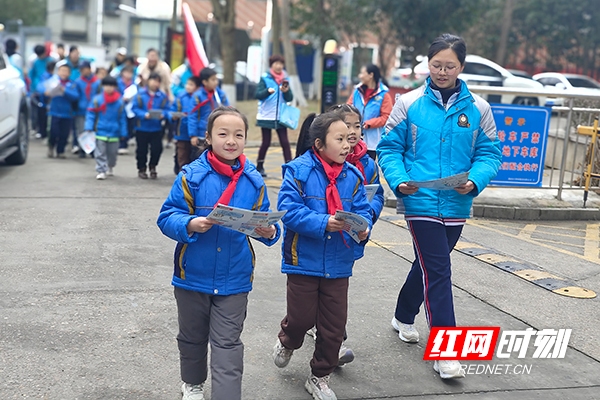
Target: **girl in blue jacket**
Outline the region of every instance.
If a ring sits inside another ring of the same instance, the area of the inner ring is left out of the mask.
[[[445,33],[431,44],[428,54],[430,77],[425,85],[404,95],[396,102],[377,150],[380,165],[386,179],[398,198],[398,211],[405,214],[408,226],[413,238],[416,259],[400,292],[392,325],[399,333],[400,339],[406,342],[417,342],[420,336],[414,327],[414,319],[423,303],[429,327],[456,327],[452,294],[450,254],[459,238],[465,221],[469,217],[473,198],[479,194],[496,175],[501,161],[500,143],[497,137],[495,124],[489,104],[479,96],[470,93],[465,83],[456,77],[463,71],[466,54],[466,46],[462,38]],[[447,177],[464,172],[469,172],[468,182],[451,190],[439,190],[420,188],[408,185],[408,181],[424,181]],[[434,361],[434,369],[443,378],[455,378],[465,376],[457,360]]]
[[[127,137],[127,127],[125,106],[118,89],[117,80],[110,75],[101,80],[102,89],[102,93],[95,96],[92,100],[90,106],[87,111],[84,130],[95,132],[96,142],[96,147],[94,152],[94,156],[96,160],[96,170],[98,174],[95,179],[104,180],[108,176],[113,176],[113,169],[116,164],[120,138]]]
[[[188,118],[187,114],[193,109],[193,99],[194,93],[198,90],[201,85],[201,81],[199,77],[194,76],[190,76],[185,84],[184,89],[177,94],[176,98],[171,107],[169,114],[169,121],[174,124],[175,132],[174,138],[176,142],[175,167],[175,172],[179,173],[183,167],[191,162],[192,144],[191,146],[190,137],[188,133]],[[182,117],[173,113],[183,113],[186,115]]]
[[[317,339],[311,366],[311,372],[305,384],[306,390],[318,399],[336,399],[335,395],[329,387],[329,375],[338,365],[339,350],[343,340],[347,314],[348,285],[354,262],[354,248],[359,245],[344,231],[347,224],[333,217],[338,209],[358,214],[368,222],[369,228],[358,234],[360,240],[367,240],[372,221],[371,207],[368,202],[361,172],[345,160],[351,148],[348,142],[348,129],[342,117],[336,113],[325,113],[317,117],[310,115],[303,124],[299,138],[299,157],[283,166],[283,180],[278,199],[278,210],[287,212],[282,220],[285,226],[283,248],[282,272],[287,274],[287,314],[281,323],[281,329],[274,350],[274,363],[281,368],[287,366],[294,351],[302,346],[305,332],[313,326],[317,327]]]
[[[211,345],[212,400],[241,400],[241,385],[243,366],[243,345],[240,338],[246,313],[248,292],[252,289],[255,264],[255,254],[249,237],[242,233],[215,225],[206,217],[218,203],[251,210],[270,211],[267,190],[261,176],[243,154],[248,126],[247,118],[233,107],[218,107],[208,118],[206,141],[209,147],[199,159],[185,166],[178,175],[170,193],[161,210],[157,224],[165,235],[178,242],[175,250],[173,283],[178,308],[179,330],[177,337],[180,354],[183,399],[202,398],[203,385],[207,377],[207,361],[208,341]],[[277,242],[280,232],[278,224],[267,228],[256,228],[258,240],[270,246]]]

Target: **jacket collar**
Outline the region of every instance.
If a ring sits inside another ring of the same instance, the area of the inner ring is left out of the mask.
[[[207,151],[205,151],[196,162],[187,165],[183,168],[187,181],[195,185],[199,185],[209,174],[216,173],[210,164],[207,157]],[[264,185],[264,181],[254,165],[247,159],[244,168],[243,175],[252,183],[255,188],[259,189]]]
[[[450,106],[454,105],[468,98],[471,98],[472,96],[465,82],[457,78],[461,84],[461,91],[457,94],[453,94],[450,98],[448,102],[448,109],[450,109]],[[425,83],[425,94],[434,101],[443,107],[441,100],[441,96],[438,91],[431,88],[430,83],[432,78],[428,77]]]

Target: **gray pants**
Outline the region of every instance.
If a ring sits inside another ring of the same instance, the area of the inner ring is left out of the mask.
[[[108,170],[108,168],[113,168],[116,164],[117,157],[119,146],[119,142],[109,142],[97,139],[96,140],[96,149],[94,150],[94,154],[96,161],[96,171],[100,173],[106,173]]]
[[[243,293],[225,296],[214,295],[182,289],[175,286],[174,290],[178,309],[179,332],[177,336],[180,358],[181,377],[184,382],[191,384],[201,384],[207,379],[207,364],[208,342],[211,346],[211,378],[212,387],[211,400],[240,400],[243,369],[243,344],[240,338],[246,316],[248,293]]]

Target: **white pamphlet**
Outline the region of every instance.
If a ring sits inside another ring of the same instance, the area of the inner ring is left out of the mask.
[[[366,219],[360,215],[354,213],[338,210],[337,210],[334,218],[337,220],[341,220],[346,222],[346,226],[344,230],[353,238],[355,242],[360,243],[360,239],[358,237],[358,232],[363,232],[370,226]]]
[[[276,223],[285,215],[287,211],[273,212],[259,212],[218,204],[206,218],[216,221],[219,226],[230,229],[235,230],[250,236],[255,237],[260,236],[255,233],[255,229],[260,227],[265,228]]]
[[[451,176],[439,179],[427,181],[410,181],[406,184],[410,186],[415,186],[421,188],[427,188],[437,190],[451,190],[459,186],[468,182],[469,171],[464,173],[458,174]]]
[[[169,112],[172,118],[183,118],[187,116],[187,113],[181,112]]]
[[[138,89],[137,85],[133,84],[132,84],[124,90],[123,94],[123,98],[125,101],[129,101],[130,100],[137,94],[138,90]]]
[[[50,78],[43,83],[46,92],[49,92],[47,96],[52,98],[54,97],[61,96],[63,93],[63,89],[61,86],[59,77],[55,75]]]
[[[365,190],[366,188],[368,202],[370,203],[373,199],[376,193],[380,186],[379,184],[368,184],[370,185],[365,185]]]

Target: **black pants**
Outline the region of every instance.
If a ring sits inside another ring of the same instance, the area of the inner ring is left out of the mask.
[[[48,119],[47,110],[46,106],[38,107],[34,109],[37,110],[37,121],[38,131],[41,135],[42,138],[46,138],[48,134]],[[33,109],[32,107],[32,112],[34,112]],[[33,101],[32,104],[33,106]]]
[[[285,163],[286,163],[292,160],[290,145],[287,132],[287,128],[283,127],[276,130],[278,135],[280,144],[282,148]],[[264,162],[266,154],[271,142],[271,128],[261,128],[262,138],[262,142],[258,154],[258,162]]]
[[[136,130],[137,154],[136,152],[137,160],[137,166],[138,170],[145,170],[147,166],[147,159],[148,151],[150,148],[150,158],[149,167],[155,167],[158,163],[163,149],[162,144],[163,131],[147,132]]]
[[[52,116],[51,121],[51,126],[49,142],[49,147],[53,148],[56,147],[57,154],[63,154],[68,140],[69,134],[71,133],[73,122],[73,118],[64,118]]]

